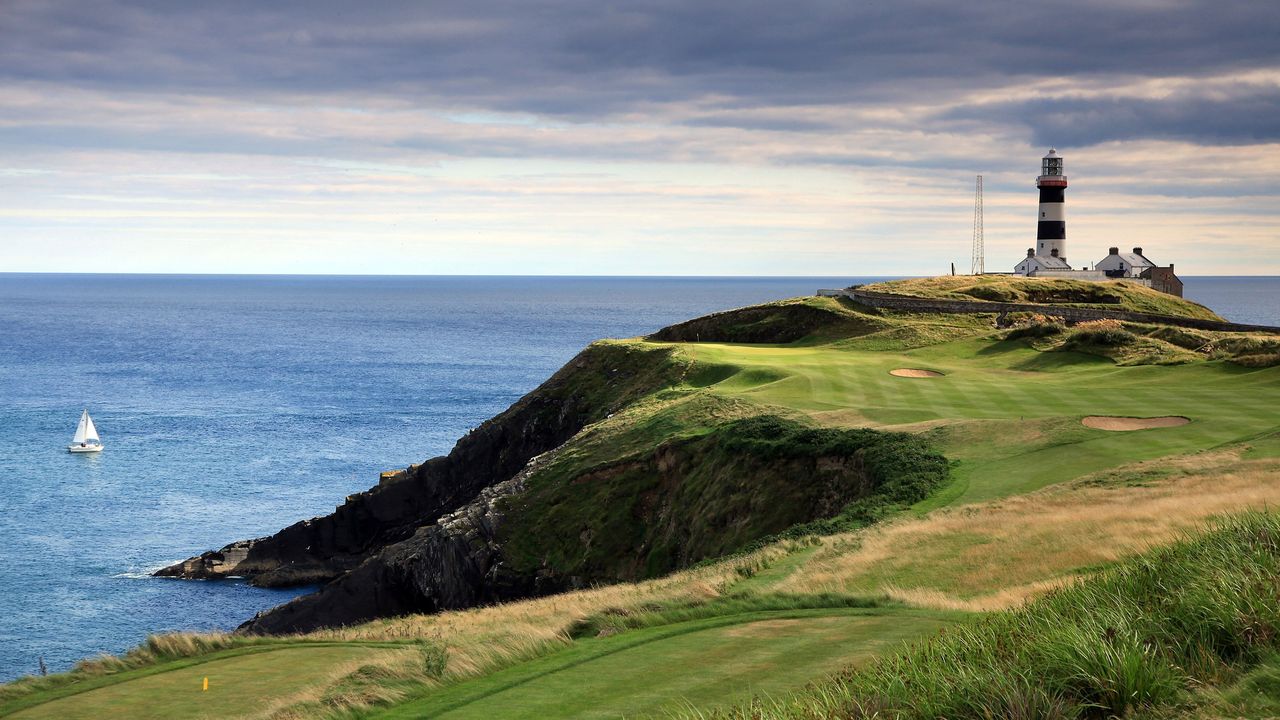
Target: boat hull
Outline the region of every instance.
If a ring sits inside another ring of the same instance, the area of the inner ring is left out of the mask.
[[[103,445],[84,445],[74,444],[67,447],[69,453],[94,453],[99,452],[103,449]]]

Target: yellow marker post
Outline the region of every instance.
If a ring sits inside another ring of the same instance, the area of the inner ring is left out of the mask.
[[[208,677],[204,677],[202,691],[207,691],[209,686],[209,682]]]

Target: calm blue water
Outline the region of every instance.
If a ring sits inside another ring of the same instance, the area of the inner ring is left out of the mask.
[[[1207,306],[1230,321],[1241,323],[1280,326],[1280,277],[1205,277],[1184,278],[1184,297]]]
[[[68,276],[0,274],[0,681],[36,670],[38,657],[57,670],[88,654],[123,651],[152,631],[233,627],[255,612],[291,598],[294,592],[263,590],[237,584],[152,579],[147,571],[233,540],[264,535],[302,518],[326,514],[348,494],[376,484],[377,473],[445,453],[466,430],[507,407],[595,338],[635,336],[696,315],[876,278],[706,279]],[[1280,324],[1280,278],[1188,279],[1187,294],[1238,321]],[[95,457],[64,452],[83,406],[93,413],[107,449]]]

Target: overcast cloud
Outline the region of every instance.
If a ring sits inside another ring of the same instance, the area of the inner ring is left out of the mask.
[[[989,267],[1013,264],[1031,232],[1035,197],[1027,191],[1045,149],[1056,144],[1068,158],[1071,239],[1089,247],[1081,261],[1135,232],[1158,257],[1208,273],[1280,272],[1276,210],[1280,131],[1280,5],[1271,2],[1138,0],[1053,4],[1018,2],[647,2],[612,8],[597,2],[60,2],[3,0],[0,13],[0,260],[11,269],[64,269],[55,254],[85,245],[93,262],[121,270],[337,271],[357,265],[369,272],[925,273],[965,258],[972,175],[987,174],[990,249]],[[1254,260],[1225,260],[1204,243],[1215,236],[1254,250]],[[295,258],[310,236],[325,254],[300,267]],[[651,252],[666,241],[681,249],[679,257]],[[884,249],[914,243],[910,256]]]

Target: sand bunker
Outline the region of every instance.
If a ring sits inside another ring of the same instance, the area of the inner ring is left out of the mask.
[[[1082,424],[1091,428],[1109,431],[1127,431],[1180,426],[1189,423],[1191,419],[1181,416],[1168,416],[1143,418],[1135,417],[1089,416],[1082,419]]]
[[[921,369],[900,368],[891,370],[889,374],[899,377],[916,378],[930,378],[943,376],[944,374],[936,371]]]

